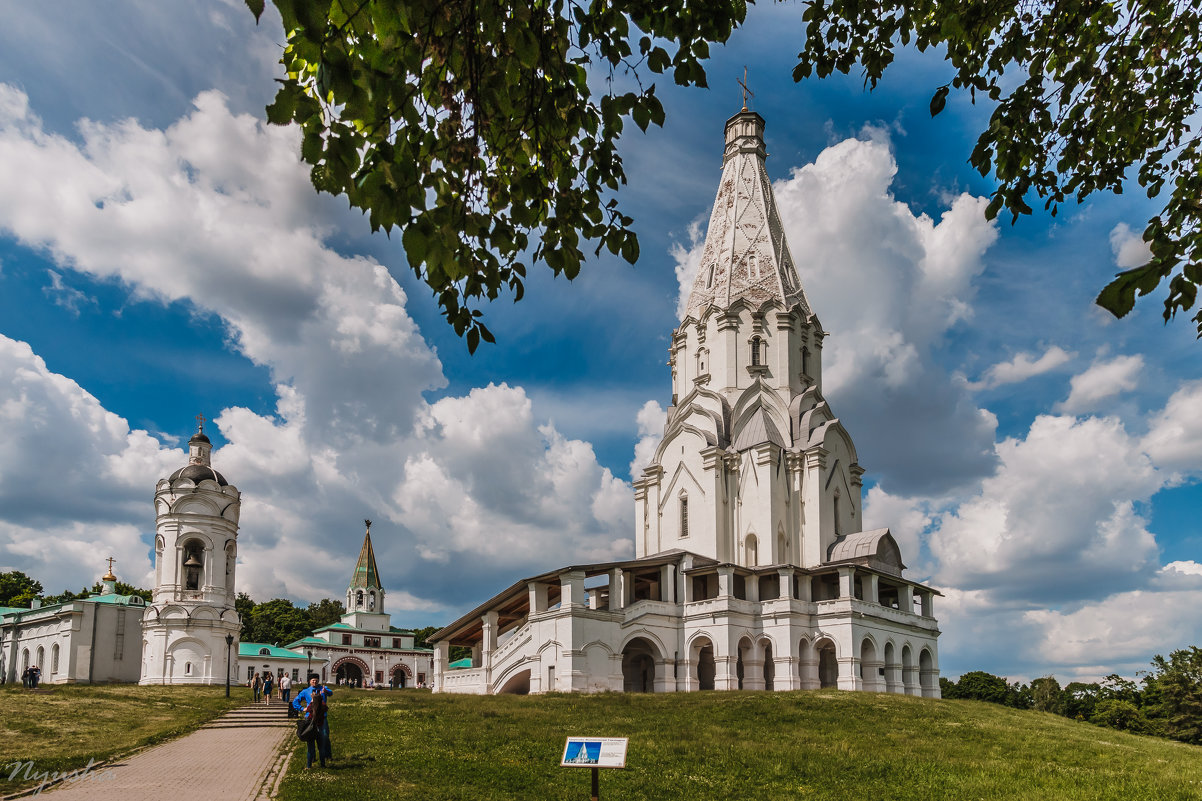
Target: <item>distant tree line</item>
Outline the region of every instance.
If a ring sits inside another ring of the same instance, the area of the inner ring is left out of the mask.
[[[1035,679],[1029,684],[1007,683],[1006,679],[981,671],[965,672],[956,683],[946,678],[940,679],[943,698],[979,700],[1020,709],[1033,709],[1128,732],[1161,736],[1193,744],[1202,744],[1202,648],[1192,646],[1171,652],[1168,657],[1158,655],[1153,658],[1150,671],[1140,671],[1138,682],[1112,674],[1095,683],[1072,682],[1062,687],[1052,675]]]
[[[38,599],[43,606],[67,602],[103,592],[101,582],[95,582],[90,589],[85,587],[76,592],[66,589],[55,595],[45,595],[42,583],[20,571],[0,572],[0,607],[29,608],[33,600]],[[117,580],[116,585],[116,593],[120,595],[136,595],[149,602],[152,597],[152,592]]]
[[[308,637],[313,630],[338,622],[346,610],[342,601],[327,599],[302,607],[287,599],[278,598],[257,604],[247,593],[238,593],[235,600],[235,609],[239,613],[242,623],[240,641],[284,645]]]

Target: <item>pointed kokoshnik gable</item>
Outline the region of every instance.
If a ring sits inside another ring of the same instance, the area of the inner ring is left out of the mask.
[[[743,110],[728,120],[725,127],[725,145],[722,176],[710,219],[699,269],[690,294],[686,316],[697,320],[708,305],[724,310],[741,298],[756,308],[775,298],[787,309],[800,304],[802,316],[809,316],[810,307],[797,275],[783,230],[765,167],[766,152],[763,139],[764,120],[758,113]]]

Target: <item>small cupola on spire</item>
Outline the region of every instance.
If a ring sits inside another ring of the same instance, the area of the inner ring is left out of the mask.
[[[203,430],[203,425],[206,419],[203,415],[197,415],[198,426],[196,431],[189,440],[189,447],[188,464],[171,474],[169,480],[173,482],[180,479],[186,478],[198,483],[206,479],[216,481],[219,486],[227,486],[228,482],[221,474],[212,468],[211,463],[212,443]]]
[[[112,569],[112,565],[115,560],[112,556],[107,559],[108,566],[108,570],[101,580],[101,584],[102,588],[101,593],[107,595],[116,594],[116,585],[117,579]]]
[[[210,439],[204,434],[203,427],[205,420],[204,415],[197,415],[198,425],[197,431],[189,441],[189,464],[207,466],[211,466],[210,457],[212,447]]]

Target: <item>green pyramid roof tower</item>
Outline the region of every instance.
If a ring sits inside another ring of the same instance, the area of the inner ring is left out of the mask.
[[[379,579],[379,573],[370,536],[371,520],[365,520],[366,528],[365,536],[356,567],[351,581],[350,588],[355,589],[371,589],[380,590],[382,586]]]

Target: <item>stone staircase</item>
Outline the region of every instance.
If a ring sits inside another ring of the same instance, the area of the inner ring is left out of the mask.
[[[296,721],[287,717],[288,704],[273,700],[271,704],[255,703],[233,710],[202,727],[206,729],[286,728],[294,725]]]

